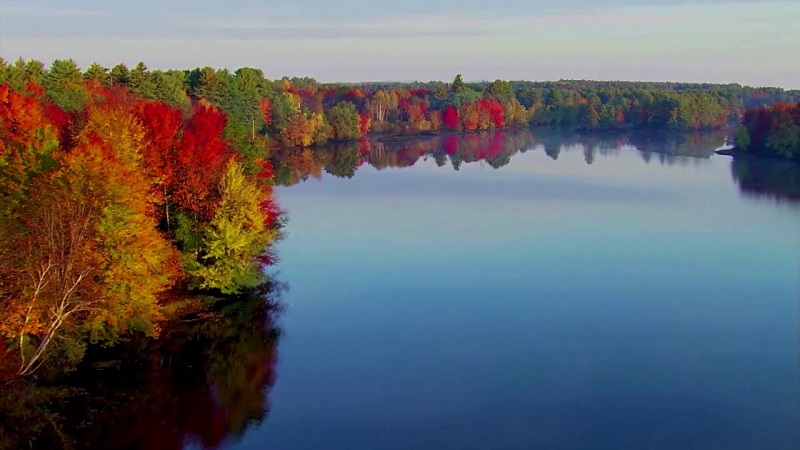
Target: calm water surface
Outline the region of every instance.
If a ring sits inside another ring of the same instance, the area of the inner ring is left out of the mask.
[[[231,448],[320,449],[679,449],[798,449],[798,284],[800,265],[800,173],[796,167],[770,163],[736,162],[712,153],[724,140],[718,136],[683,137],[542,135],[512,134],[427,139],[422,142],[352,146],[320,164],[307,150],[290,155],[296,161],[282,173],[289,187],[279,188],[279,200],[289,217],[286,239],[280,245],[280,278],[287,283],[276,383],[269,394],[269,419],[229,444]]]

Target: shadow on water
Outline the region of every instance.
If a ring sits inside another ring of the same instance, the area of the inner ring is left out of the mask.
[[[734,181],[739,187],[742,196],[760,199],[772,199],[779,203],[786,202],[795,204],[800,203],[800,164],[791,161],[764,160],[746,157],[733,159],[731,163],[731,174]]]
[[[280,334],[276,322],[281,310],[280,295],[285,288],[273,286],[258,293],[226,301],[164,326],[160,339],[133,341],[111,348],[90,348],[84,363],[69,374],[53,380],[18,381],[0,388],[0,449],[181,449],[189,446],[207,449],[219,448],[243,435],[247,430],[263,422],[269,411],[268,394],[275,380],[276,350]]]
[[[657,161],[663,164],[689,164],[692,160],[710,158],[716,149],[726,144],[727,131],[697,133],[639,132],[611,132],[582,134],[552,130],[515,129],[502,131],[418,136],[371,138],[349,143],[331,144],[316,148],[277,148],[271,156],[278,183],[287,186],[312,178],[322,178],[323,172],[339,177],[352,178],[363,163],[378,169],[411,167],[419,161],[432,158],[439,167],[447,165],[458,171],[463,164],[482,162],[494,168],[500,168],[510,163],[515,154],[541,150],[555,161],[562,152],[578,151],[583,153],[586,164],[592,164],[599,157],[616,156],[622,151],[637,151],[646,163]]]

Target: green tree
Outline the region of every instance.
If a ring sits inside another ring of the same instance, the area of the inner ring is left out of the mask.
[[[232,159],[219,185],[221,200],[214,217],[203,233],[204,251],[191,275],[195,277],[197,287],[205,289],[217,289],[226,294],[238,293],[244,289],[254,287],[266,281],[257,258],[266,252],[268,246],[276,236],[276,231],[265,229],[266,216],[260,207],[265,198],[262,189],[246,177],[239,163]]]
[[[224,107],[227,92],[226,81],[221,75],[226,74],[209,67],[203,67],[205,68],[193,70],[190,75],[190,91],[195,97],[205,99],[217,107]]]
[[[771,149],[775,154],[788,158],[792,158],[796,155],[800,155],[800,126],[789,120],[780,122],[778,126],[773,128],[767,140],[767,147]]]
[[[223,136],[225,140],[231,143],[231,147],[239,157],[244,171],[248,175],[255,175],[260,169],[259,162],[267,157],[266,147],[266,143],[262,135],[256,133],[251,123],[246,123],[239,119],[230,116],[223,132]]]
[[[360,134],[359,125],[360,124],[357,110],[354,104],[350,102],[341,102],[329,110],[327,116],[328,122],[332,128],[332,132],[334,139],[341,140],[350,140],[358,138]]]
[[[234,82],[232,86],[237,95],[238,104],[235,111],[231,111],[231,113],[249,126],[251,136],[261,132],[265,124],[263,115],[258,104],[266,97],[267,88],[265,87],[266,81],[261,70],[252,68],[240,68],[234,72]]]
[[[128,68],[125,64],[121,63],[115,66],[111,69],[110,74],[111,80],[115,83],[125,85],[129,83],[130,72]]]
[[[487,95],[490,97],[498,99],[502,104],[508,104],[511,100],[516,98],[513,88],[510,82],[502,80],[496,80],[491,84],[489,85],[486,91]]]
[[[750,146],[750,137],[748,132],[745,127],[741,127],[736,130],[734,138],[734,143],[736,148],[741,151],[748,151]]]
[[[30,60],[25,64],[24,69],[26,78],[26,82],[27,81],[39,84],[43,84],[45,77],[45,67],[43,63],[37,60]]]
[[[47,94],[53,103],[66,111],[82,111],[90,99],[88,92],[83,85],[83,75],[74,60],[55,60],[45,77],[44,82]]]
[[[185,90],[186,74],[182,71],[173,70],[165,71],[156,70],[151,72],[152,79],[155,86],[155,97],[164,102],[176,108],[187,112],[191,106],[191,102]]]
[[[0,86],[7,83],[12,90],[17,91],[22,91],[24,88],[27,81],[27,76],[25,70],[25,62],[21,57],[13,64],[8,64],[3,60],[0,64]]]
[[[84,73],[84,79],[88,81],[94,80],[98,82],[103,85],[107,85],[111,80],[111,78],[108,69],[99,64],[94,61]]]
[[[465,103],[476,103],[481,97],[481,93],[469,88],[465,88],[458,91],[455,91],[451,94],[449,103],[450,102],[456,109],[460,109]]]
[[[463,92],[466,88],[463,81],[462,76],[461,74],[457,74],[454,79],[450,87],[451,88],[451,92],[456,93]]]
[[[272,100],[272,134],[276,136],[280,135],[290,124],[292,120],[299,112],[299,101],[295,95],[287,92],[285,92],[275,96]]]
[[[146,99],[153,99],[157,97],[157,87],[152,78],[151,75],[146,66],[143,62],[139,62],[134,69],[130,71],[128,84],[131,90],[137,95]]]

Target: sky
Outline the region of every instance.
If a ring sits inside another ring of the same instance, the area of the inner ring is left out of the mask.
[[[269,79],[285,76],[310,76],[322,81],[406,81],[451,80],[459,72],[467,80],[521,79],[532,80],[576,79],[729,82],[758,86],[800,87],[800,0],[767,1],[705,0],[297,0],[192,0],[78,1],[0,0],[0,56],[7,60],[38,59],[47,63],[60,58],[72,58],[84,67],[95,61],[110,67],[122,61],[131,66],[142,60],[150,69],[189,68],[204,66],[235,68],[246,66],[262,68]]]

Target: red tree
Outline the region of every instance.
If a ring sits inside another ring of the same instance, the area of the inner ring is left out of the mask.
[[[176,165],[176,152],[180,137],[179,135],[182,124],[182,115],[180,111],[160,101],[140,102],[135,109],[135,114],[141,122],[146,132],[147,144],[143,151],[143,167],[154,181],[156,203],[165,205],[163,211],[159,208],[159,213],[163,212],[169,224],[169,212],[166,208],[167,195],[174,189]]]
[[[359,132],[361,136],[365,136],[369,131],[371,127],[371,118],[369,114],[365,113],[361,113],[359,116]]]
[[[36,99],[10,90],[8,84],[0,85],[0,198],[4,194],[21,193],[25,186],[30,175],[44,168],[44,163],[48,158],[46,157],[55,147],[57,137],[46,121],[43,109]]]
[[[213,214],[213,208],[215,188],[230,153],[227,143],[222,139],[222,134],[227,122],[226,116],[215,108],[201,104],[194,106],[194,113],[190,119],[185,130],[176,154],[176,179],[174,197],[176,204],[185,210],[192,211],[210,219]]]
[[[446,108],[444,112],[443,119],[444,123],[447,128],[454,129],[458,127],[459,123],[459,117],[458,112],[455,107],[451,105]]]
[[[272,102],[267,98],[265,98],[259,102],[259,107],[264,121],[268,126],[272,126]]]
[[[502,128],[505,124],[505,112],[503,107],[501,103],[496,99],[492,99],[488,106],[488,107],[492,122],[496,128]]]

